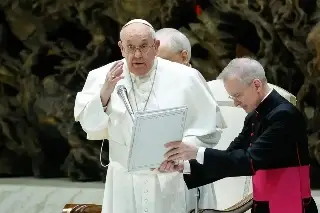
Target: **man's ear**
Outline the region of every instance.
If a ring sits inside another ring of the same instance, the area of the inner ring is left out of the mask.
[[[157,53],[160,45],[160,40],[155,40],[154,46],[156,51]]]
[[[187,50],[182,50],[180,54],[182,61],[184,64],[189,64],[188,54]]]
[[[118,45],[122,54],[122,57],[125,57],[124,50],[123,45],[122,47],[122,42],[120,41],[118,41]]]
[[[263,87],[263,83],[260,81],[262,80],[256,79],[253,80],[254,87],[258,90],[262,88]]]

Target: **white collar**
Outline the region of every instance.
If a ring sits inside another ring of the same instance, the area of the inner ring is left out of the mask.
[[[270,95],[273,90],[273,88],[271,89],[270,90],[267,94],[262,100],[261,102],[262,102]]]

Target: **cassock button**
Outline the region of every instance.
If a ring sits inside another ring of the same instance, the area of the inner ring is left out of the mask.
[[[146,193],[149,191],[147,190],[143,191]]]
[[[145,199],[145,203],[146,202],[149,200]]]
[[[147,180],[143,183],[147,184],[149,182]]]
[[[252,136],[254,136],[254,133],[249,134]]]
[[[146,212],[148,212],[148,209],[143,210]]]

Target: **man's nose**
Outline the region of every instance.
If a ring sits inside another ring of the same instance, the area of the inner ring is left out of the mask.
[[[134,53],[134,57],[137,58],[141,58],[142,56],[142,54],[140,49],[136,49]]]

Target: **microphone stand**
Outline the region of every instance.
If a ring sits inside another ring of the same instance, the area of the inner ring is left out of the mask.
[[[196,198],[195,213],[198,213],[199,209],[198,205],[200,196],[200,189],[198,188],[196,188],[196,192],[195,196]]]
[[[132,120],[133,122],[135,119],[134,112],[131,105],[129,100],[128,97],[127,89],[123,85],[119,85],[117,88],[117,93],[119,97],[120,97],[124,104],[128,112],[129,113]]]

